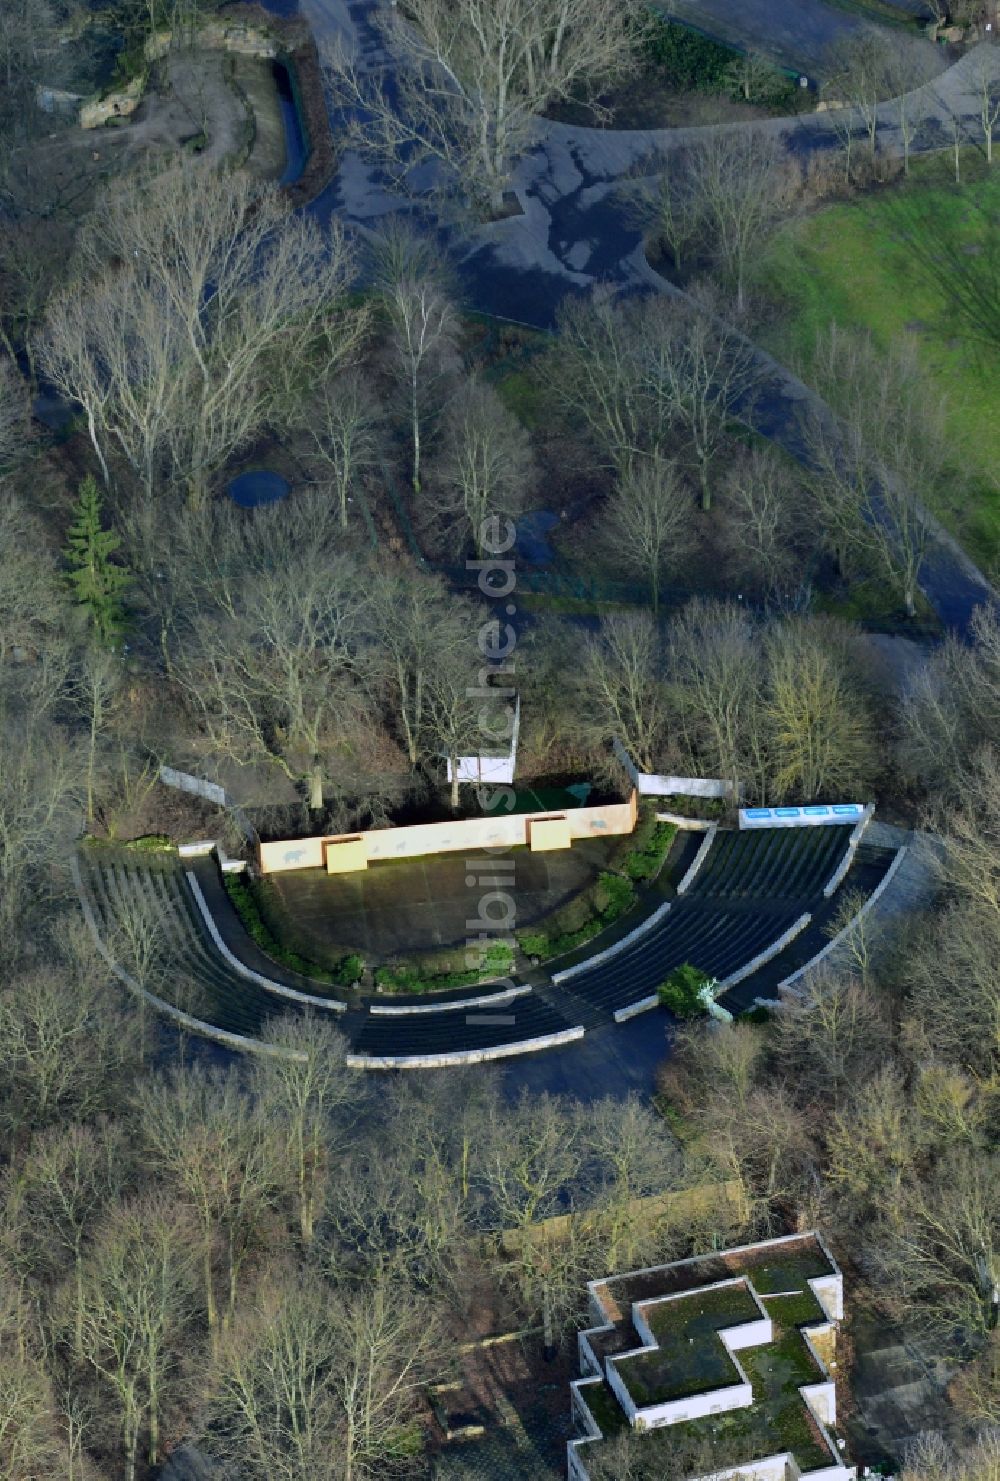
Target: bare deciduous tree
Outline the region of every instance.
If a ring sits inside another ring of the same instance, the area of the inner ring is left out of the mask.
[[[440,655],[437,662],[429,669],[425,688],[426,746],[449,764],[451,776],[451,807],[458,811],[460,780],[458,762],[462,755],[482,754],[488,745],[509,743],[510,734],[508,722],[513,713],[511,705],[490,706],[480,681],[480,665],[469,651],[456,650]],[[493,733],[498,718],[506,728],[505,732]]]
[[[642,13],[633,0],[610,9],[596,0],[460,0],[410,0],[404,15],[394,9],[380,22],[385,44],[400,60],[391,89],[342,45],[327,49],[326,62],[335,92],[359,120],[352,136],[358,146],[373,154],[402,182],[417,162],[432,161],[451,187],[467,195],[482,213],[499,212],[514,164],[530,142],[534,120],[552,102],[587,92],[629,72],[637,59]]]
[[[660,324],[651,323],[648,336],[640,348],[639,390],[658,420],[663,408],[679,441],[681,450],[698,478],[703,510],[711,507],[713,466],[733,423],[746,419],[758,376],[752,348],[738,333],[716,317],[709,298],[684,307],[670,306]]]
[[[729,541],[731,566],[738,581],[763,590],[765,597],[779,599],[789,595],[801,566],[800,551],[802,490],[787,463],[770,445],[755,446],[743,457],[737,455],[729,465],[721,490],[723,515],[733,538]]]
[[[77,746],[41,714],[11,714],[0,692],[0,772],[4,784],[0,789],[0,927],[8,934],[27,909],[30,896],[37,902],[51,897],[54,883],[52,872],[66,857],[79,828],[85,784],[85,764]]]
[[[735,782],[750,779],[759,787],[760,768],[755,762],[748,743],[759,731],[760,670],[758,637],[751,616],[736,603],[723,605],[695,600],[670,624],[666,659],[672,720],[692,764],[704,766],[707,774]]]
[[[606,296],[589,300],[570,299],[559,309],[559,336],[551,354],[551,373],[546,381],[561,412],[584,427],[609,466],[621,472],[643,453],[669,445],[669,409],[660,406],[654,424],[649,426],[647,404],[639,392],[639,374],[634,346],[640,341],[648,305],[644,303],[641,315],[634,305],[617,306]]]
[[[87,727],[86,778],[86,804],[88,822],[94,820],[99,752],[114,722],[120,701],[123,676],[122,658],[105,646],[91,643],[85,648],[71,674],[69,699]]]
[[[49,647],[57,632],[73,625],[64,587],[59,580],[52,554],[47,547],[44,529],[41,523],[20,498],[4,490],[0,502],[0,666],[4,665],[16,648],[33,657]]]
[[[276,190],[260,190],[241,172],[211,177],[193,164],[150,176],[142,188],[112,193],[81,240],[76,279],[53,300],[39,348],[43,369],[66,396],[82,404],[93,446],[108,483],[110,452],[118,453],[148,494],[165,480],[180,483],[197,504],[225,462],[268,424],[286,380],[309,359],[328,377],[351,358],[363,332],[366,316],[344,306],[344,293],[352,277],[351,254],[338,228],[324,236],[305,215],[289,215]]]
[[[648,234],[648,243],[654,254],[669,251],[675,272],[680,273],[686,266],[688,250],[699,242],[704,224],[704,209],[688,153],[675,150],[642,162],[643,178],[637,189],[629,189],[626,200]]]
[[[320,1481],[342,1481],[346,1474],[342,1455],[343,1433],[340,1409],[330,1383],[331,1369],[337,1357],[340,1338],[333,1309],[334,1299],[329,1289],[289,1271],[288,1277],[263,1283],[253,1307],[243,1312],[233,1329],[225,1335],[220,1352],[217,1383],[210,1403],[209,1426],[202,1443],[223,1460],[234,1462],[253,1481],[300,1481],[306,1475]]]
[[[75,916],[71,922],[55,920],[60,942],[44,941],[52,966],[33,969],[11,978],[0,1000],[0,1080],[7,1088],[2,1107],[3,1119],[12,1136],[27,1127],[40,1129],[72,1119],[85,1121],[119,1105],[129,1080],[140,1060],[136,1020],[126,1015],[118,997],[105,986],[106,969],[94,951],[82,923]]]
[[[130,1181],[132,1170],[131,1151],[121,1126],[115,1121],[97,1128],[76,1122],[54,1126],[32,1138],[31,1151],[21,1174],[19,1194],[24,1202],[24,1211],[47,1275],[58,1281],[64,1261],[70,1264],[73,1290],[73,1353],[78,1360],[83,1357],[84,1287],[84,1262],[88,1238],[92,1236],[100,1214],[119,1197]]]
[[[153,1171],[167,1176],[190,1213],[198,1237],[206,1315],[213,1344],[217,1345],[220,1328],[232,1324],[243,1268],[264,1225],[267,1212],[280,1184],[280,1154],[274,1133],[241,1089],[234,1074],[214,1076],[193,1069],[143,1087],[138,1101],[142,1132]],[[221,1282],[215,1268],[221,1265]]]
[[[477,557],[482,556],[487,520],[506,520],[517,514],[529,499],[537,477],[529,435],[491,387],[474,378],[465,382],[450,400],[443,421],[441,453],[436,461],[426,500],[426,511],[443,529],[454,554],[463,555],[471,545]]]
[[[329,1019],[308,1014],[276,1020],[269,1028],[268,1040],[285,1051],[285,1055],[262,1058],[256,1066],[255,1084],[263,1106],[277,1116],[286,1130],[290,1151],[289,1182],[300,1236],[306,1246],[313,1240],[329,1160],[345,1127],[335,1119],[361,1106],[361,1086],[358,1075],[346,1067],[346,1042]]]
[[[806,439],[816,474],[815,491],[830,538],[840,558],[852,552],[861,560],[874,553],[880,568],[897,589],[908,616],[915,615],[919,580],[931,534],[923,504],[935,502],[948,479],[957,475],[947,429],[947,407],[942,397],[930,388],[912,345],[897,341],[883,354],[870,338],[832,327],[819,341],[808,374],[843,419],[839,423],[814,410],[807,419]]]
[[[989,53],[981,52],[976,59],[973,71],[973,80],[988,165],[993,165],[993,147],[996,127],[1000,117],[1000,85],[988,61]]]
[[[368,615],[377,642],[363,656],[363,665],[370,681],[381,695],[389,695],[410,763],[415,767],[423,756],[427,737],[427,701],[430,678],[435,666],[462,654],[473,658],[475,637],[481,618],[450,594],[441,580],[403,567],[372,567],[368,589]]]
[[[888,1028],[876,1002],[855,981],[816,969],[800,982],[800,996],[786,998],[776,1019],[775,1052],[794,1082],[799,1084],[806,1099],[814,1097],[821,1103],[840,1109],[850,1088],[871,1071],[884,1055]]]
[[[872,707],[858,681],[862,655],[850,630],[817,619],[792,619],[771,628],[766,639],[767,688],[762,710],[768,733],[770,783],[776,796],[812,800],[825,795],[867,795],[877,770],[878,752]]]
[[[382,294],[392,329],[392,343],[406,397],[411,443],[411,483],[415,493],[420,493],[424,422],[436,389],[453,372],[458,324],[456,312],[450,300],[434,278],[405,275],[386,280],[382,285]]]
[[[837,40],[827,48],[825,62],[829,79],[824,90],[829,96],[855,110],[862,121],[868,141],[870,161],[874,168],[878,141],[879,104],[894,95],[895,68],[894,63],[894,49],[899,42],[874,26],[866,26]],[[850,178],[849,155],[847,170]],[[846,128],[852,127],[848,118]]]
[[[630,574],[637,575],[649,583],[654,616],[658,613],[661,583],[666,575],[681,568],[694,543],[692,493],[674,462],[655,454],[651,457],[635,464],[619,478],[597,527],[597,538],[607,549],[611,560],[617,559]]]
[[[997,1316],[993,1298],[1000,1282],[1000,1215],[995,1194],[1000,1169],[997,1158],[953,1148],[944,1167],[912,1188],[900,1226],[882,1241],[871,1255],[877,1278],[884,1282],[885,1298],[938,1352],[953,1350],[956,1340],[968,1350],[988,1337]]]
[[[83,1354],[118,1406],[126,1481],[135,1481],[141,1440],[145,1430],[149,1463],[154,1466],[160,1461],[160,1424],[171,1399],[171,1387],[191,1338],[190,1327],[194,1314],[194,1279],[186,1232],[170,1200],[153,1196],[116,1209],[103,1227],[85,1267],[82,1336]]]
[[[748,270],[778,226],[791,198],[791,178],[782,143],[770,135],[750,130],[721,133],[709,131],[707,139],[688,150],[687,165],[692,189],[701,205],[703,232],[725,278],[733,285],[738,313],[744,312]]]
[[[587,639],[579,658],[573,685],[579,697],[576,707],[576,723],[586,741],[594,747],[606,746],[613,736],[618,736],[633,759],[645,771],[655,772],[659,750],[666,732],[668,709],[664,690],[661,647],[657,629],[647,614],[613,615],[603,620],[599,633]]]
[[[0,479],[28,446],[30,434],[27,400],[22,382],[14,364],[5,358],[0,358]]]
[[[931,1433],[916,1437],[908,1447],[900,1481],[997,1481],[1000,1476],[1000,1431],[994,1428],[987,1431],[965,1448],[957,1451],[938,1434]],[[995,1419],[996,1409],[986,1417],[988,1421]],[[941,0],[932,0],[932,4],[938,6]]]
[[[341,526],[347,528],[348,508],[358,484],[368,470],[376,466],[379,458],[382,411],[365,381],[355,372],[349,371],[337,377],[323,381],[313,396],[300,403],[299,422],[312,444],[310,462],[315,465],[320,481],[331,489],[339,514]]]
[[[363,598],[350,560],[322,540],[311,547],[282,553],[276,550],[270,568],[244,577],[231,593],[232,611],[219,610],[224,592],[206,593],[206,607],[192,614],[190,629],[177,673],[191,704],[218,751],[240,761],[269,761],[291,779],[306,784],[310,808],[322,808],[329,756],[339,746],[349,745],[354,737],[346,717],[363,715],[364,698],[349,675]]]

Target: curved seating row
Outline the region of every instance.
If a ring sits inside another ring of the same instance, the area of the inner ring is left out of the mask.
[[[737,899],[808,900],[819,895],[846,853],[852,829],[844,826],[830,826],[735,832],[720,832],[688,891],[688,898]]]
[[[564,985],[569,995],[610,1014],[625,1009],[650,996],[674,969],[688,963],[721,982],[734,975],[781,939],[812,905],[822,898],[822,891],[847,852],[851,830],[845,827],[719,832],[684,897],[677,899],[658,926],[613,956],[579,972]]]
[[[229,1033],[259,1039],[267,1020],[286,1012],[303,1012],[302,1006],[273,994],[235,972],[221,959],[205,932],[180,870],[171,861],[168,867],[119,859],[98,863],[90,862],[83,876],[100,932],[113,954],[133,976],[146,976],[131,959],[138,954],[127,937],[145,936],[149,989],[185,1012]],[[133,922],[131,932],[125,923]]]

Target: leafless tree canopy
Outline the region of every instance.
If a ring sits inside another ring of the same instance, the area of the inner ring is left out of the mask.
[[[364,121],[355,127],[354,140],[403,181],[418,162],[431,161],[444,176],[448,188],[470,198],[474,207],[485,213],[499,211],[516,162],[530,142],[534,120],[552,102],[580,94],[585,97],[635,66],[642,25],[642,8],[631,0],[610,8],[596,0],[407,0],[380,20],[385,46],[401,62],[390,94],[382,78],[367,71],[341,46],[327,50],[327,67],[335,90],[346,105],[362,110]]]
[[[112,460],[119,457],[148,494],[173,484],[197,504],[228,459],[271,423],[283,379],[294,378],[306,358],[322,357],[327,376],[350,359],[363,328],[364,315],[344,309],[343,296],[352,276],[350,254],[337,227],[324,236],[305,215],[289,216],[276,191],[256,188],[243,173],[208,178],[193,164],[149,176],[142,188],[116,189],[80,240],[75,280],[53,300],[39,345],[42,367],[64,394],[82,405],[94,450],[108,483]]]

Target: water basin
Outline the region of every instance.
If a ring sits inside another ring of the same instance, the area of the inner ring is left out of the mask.
[[[559,517],[549,510],[535,510],[520,516],[517,521],[516,542],[516,549],[519,556],[532,565],[541,566],[551,563],[555,557],[555,552],[547,537],[549,531],[559,524]]]
[[[291,72],[284,62],[277,60],[272,65],[273,74],[278,93],[284,132],[286,162],[279,184],[284,185],[293,184],[301,178],[309,152],[299,105]]]
[[[227,495],[241,508],[252,508],[270,504],[276,502],[288,494],[291,485],[282,475],[271,469],[247,469],[230,481],[227,487]]]

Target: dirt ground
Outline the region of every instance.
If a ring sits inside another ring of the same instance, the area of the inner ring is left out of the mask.
[[[328,953],[333,947],[360,951],[371,960],[385,960],[397,952],[410,952],[458,944],[467,940],[481,897],[490,886],[479,884],[480,873],[488,880],[499,866],[491,855],[471,852],[468,857],[456,854],[378,863],[357,874],[330,876],[316,869],[271,875],[271,881],[296,929],[294,947],[305,954]],[[555,853],[532,853],[524,848],[513,850],[504,859],[512,861],[517,927],[536,921],[594,882],[616,840],[580,840],[571,849]]]
[[[517,1317],[495,1290],[485,1286],[471,1294],[457,1343],[450,1386],[436,1395],[435,1408],[455,1437],[448,1440],[438,1422],[431,1429],[431,1475],[439,1481],[541,1481],[565,1476],[565,1445],[572,1432],[569,1381],[578,1375],[575,1337],[568,1336],[553,1361],[545,1360],[541,1330],[529,1330],[516,1335]],[[460,1437],[464,1427],[469,1428],[469,1438]]]
[[[185,52],[171,53],[154,70],[148,90],[133,116],[91,131],[74,126],[54,132],[33,146],[36,170],[43,171],[54,193],[85,211],[94,191],[115,177],[140,166],[145,161],[190,151],[215,164],[246,154],[254,128],[247,104],[227,76],[227,59],[222,52]],[[254,104],[263,114],[262,134],[269,137],[269,153],[273,153],[274,118],[281,127],[277,91],[266,63],[258,73],[248,66],[246,76],[253,79]],[[282,156],[270,162],[275,176],[280,172]],[[269,166],[264,158],[254,173],[267,174]]]

